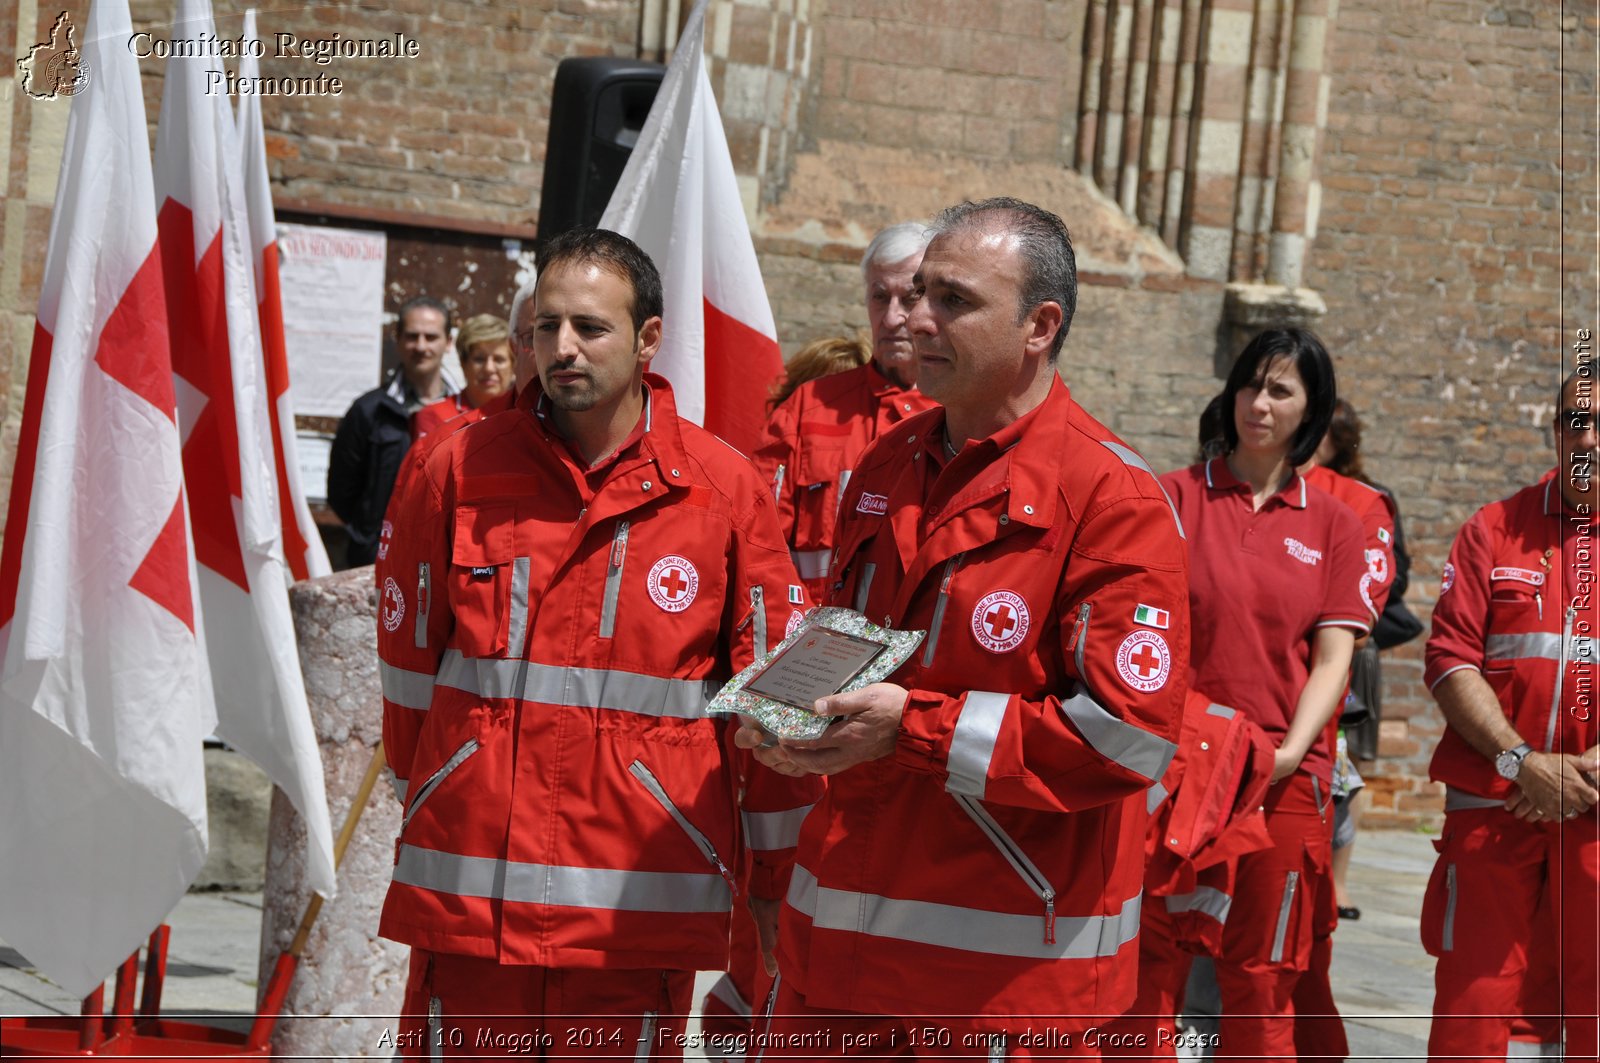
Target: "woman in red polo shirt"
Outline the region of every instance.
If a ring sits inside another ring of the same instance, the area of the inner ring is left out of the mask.
[[[1312,925],[1336,918],[1330,868],[1332,819],[1330,784],[1333,754],[1325,728],[1342,700],[1355,640],[1368,632],[1369,614],[1359,592],[1365,565],[1362,525],[1349,507],[1307,484],[1295,470],[1312,456],[1331,419],[1336,393],[1332,362],[1316,335],[1302,329],[1278,329],[1257,336],[1235,362],[1222,394],[1224,454],[1161,477],[1189,538],[1192,688],[1218,703],[1244,711],[1277,745],[1273,784],[1264,803],[1273,847],[1240,858],[1216,969],[1223,1011],[1217,1059],[1296,1060],[1291,997],[1311,961]],[[1302,1052],[1341,1055],[1342,1045],[1301,1045]]]
[[[513,384],[513,359],[509,340],[510,332],[506,320],[489,314],[478,314],[465,321],[454,339],[467,381],[462,392],[424,407],[413,416],[411,433],[415,442],[457,417],[467,416],[472,420],[480,419],[489,404],[509,391]]]

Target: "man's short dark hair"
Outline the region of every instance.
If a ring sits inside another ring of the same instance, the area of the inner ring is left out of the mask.
[[[1075,313],[1077,292],[1075,257],[1068,230],[1060,218],[1050,211],[1012,197],[994,197],[977,202],[965,201],[942,211],[935,220],[933,228],[936,234],[950,233],[963,228],[991,228],[1017,237],[1024,267],[1017,317],[1018,325],[1037,307],[1046,302],[1056,302],[1062,309],[1062,322],[1050,352],[1050,362],[1057,360]]]
[[[542,280],[556,266],[592,263],[629,283],[632,293],[631,312],[635,331],[640,330],[646,321],[663,315],[663,290],[659,272],[650,257],[630,239],[613,231],[595,228],[578,228],[561,233],[542,245],[535,256],[538,274]]]
[[[1334,370],[1331,359],[1318,337],[1309,330],[1298,328],[1264,330],[1248,344],[1233,365],[1222,393],[1223,434],[1229,454],[1236,449],[1239,441],[1237,425],[1234,414],[1236,397],[1243,388],[1263,385],[1267,371],[1278,359],[1287,359],[1293,364],[1305,387],[1307,404],[1301,424],[1291,439],[1287,459],[1291,466],[1297,467],[1310,460],[1327,431],[1333,415],[1337,392]]]
[[[423,309],[436,311],[442,316],[445,335],[450,334],[453,316],[449,308],[441,301],[430,296],[422,295],[409,299],[400,307],[396,319],[396,330],[397,334],[404,329],[407,316],[415,310]]]

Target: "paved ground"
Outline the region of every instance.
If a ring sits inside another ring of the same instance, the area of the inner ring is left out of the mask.
[[[1362,919],[1342,925],[1336,936],[1332,975],[1335,994],[1345,1018],[1354,1061],[1424,1059],[1432,986],[1432,960],[1421,951],[1416,932],[1423,890],[1435,856],[1428,836],[1396,830],[1360,834],[1351,869],[1352,898],[1363,910]],[[252,893],[200,893],[188,895],[173,913],[164,1009],[168,1014],[189,1013],[212,1025],[246,1029],[254,1006],[262,898]],[[0,1015],[76,1014],[78,1004],[28,966],[24,958],[0,942]]]

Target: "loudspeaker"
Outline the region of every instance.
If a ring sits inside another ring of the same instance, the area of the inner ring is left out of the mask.
[[[575,227],[598,224],[646,120],[666,68],[660,64],[615,57],[566,58],[558,66],[553,93],[542,185],[538,233],[541,242]]]

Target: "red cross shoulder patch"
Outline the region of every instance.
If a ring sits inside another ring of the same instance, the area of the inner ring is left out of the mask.
[[[672,613],[681,612],[688,608],[697,595],[699,582],[698,572],[692,563],[682,556],[669,554],[659,559],[650,569],[647,578],[647,591],[652,601],[663,610]]]
[[[1171,657],[1169,649],[1163,637],[1155,631],[1138,629],[1126,636],[1118,648],[1116,659],[1118,673],[1126,684],[1135,690],[1146,693],[1157,691],[1164,686],[1170,673]]]
[[[401,625],[405,612],[405,601],[399,586],[393,577],[387,577],[384,584],[381,612],[382,623],[386,631],[393,632]]]
[[[1029,629],[1030,615],[1026,602],[1020,595],[1008,590],[997,590],[981,598],[972,612],[971,626],[974,637],[987,650],[993,653],[1011,652],[1022,643]]]

